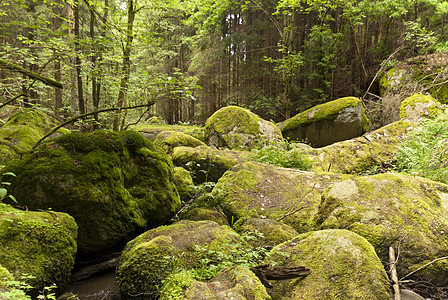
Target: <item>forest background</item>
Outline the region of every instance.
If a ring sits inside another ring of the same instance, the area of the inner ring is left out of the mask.
[[[315,105],[346,96],[357,96],[368,102],[371,109],[380,109],[379,86],[371,82],[396,62],[410,57],[448,51],[448,1],[432,0],[195,0],[0,0],[0,102],[19,101],[24,105],[35,106],[66,118],[106,108],[143,106],[128,113],[95,114],[90,120],[83,120],[86,127],[124,128],[126,117],[131,120],[154,115],[161,116],[168,124],[185,123],[200,123],[221,107],[228,105],[236,105],[248,108],[265,119],[278,122]]]

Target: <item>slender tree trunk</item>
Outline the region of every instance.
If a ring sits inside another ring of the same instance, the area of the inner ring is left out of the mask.
[[[76,64],[74,56],[73,56],[71,60],[72,60],[72,67],[70,71],[70,77],[71,85],[70,83],[71,107],[73,111],[73,112],[77,112],[79,107],[78,102],[77,90],[76,73]],[[73,7],[70,3],[67,7],[68,7],[68,18],[67,16],[68,24],[68,33],[70,41],[75,39],[74,34],[74,11]]]
[[[132,48],[133,36],[133,25],[136,13],[134,0],[127,0],[128,15],[126,35],[126,39],[125,44],[123,50],[122,73],[122,77],[121,79],[117,102],[117,107],[123,107],[127,93],[130,74],[130,70],[131,64],[130,56]],[[117,111],[114,118],[113,127],[114,131],[118,131],[120,124],[121,112]]]
[[[79,0],[74,1],[74,23],[75,45],[75,52],[76,50],[75,58],[75,64],[77,80],[78,93],[78,97],[79,113],[84,115],[85,111],[85,104],[83,92],[83,81],[81,72],[82,72],[80,53],[81,49],[79,41],[81,37],[80,35],[79,4]]]
[[[54,90],[55,106],[54,104],[55,113],[58,114],[60,113],[63,106],[62,99],[62,90],[59,88],[55,87]],[[61,63],[59,59],[55,50],[54,50],[56,58],[55,58],[53,66],[54,66],[54,76],[56,81],[61,82],[62,76],[61,67]],[[57,4],[54,12],[55,14],[53,18],[53,31],[55,32],[60,29],[61,23],[62,25],[62,20],[60,16],[61,12],[61,10]]]

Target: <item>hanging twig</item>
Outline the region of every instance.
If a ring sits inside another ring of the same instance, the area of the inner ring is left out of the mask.
[[[9,100],[4,103],[3,103],[0,105],[0,109],[6,106],[10,103],[21,97],[25,97],[25,98],[29,97],[29,95],[25,93],[22,93],[18,95]]]

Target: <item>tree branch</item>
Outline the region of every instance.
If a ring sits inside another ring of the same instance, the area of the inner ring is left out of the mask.
[[[62,89],[63,87],[62,83],[59,82],[50,78],[46,77],[43,76],[28,70],[18,65],[8,62],[4,60],[0,59],[0,66],[2,66],[9,70],[21,73],[30,77],[36,80],[38,80],[48,85]]]
[[[94,114],[99,113],[113,111],[118,111],[132,109],[144,107],[148,107],[153,105],[157,102],[155,101],[151,101],[145,104],[125,107],[117,107],[107,108],[99,110],[97,110],[74,117],[66,121],[55,127],[49,132],[43,136],[40,140],[36,142],[29,152],[31,152],[37,148],[42,142],[61,128],[79,119],[81,119]]]

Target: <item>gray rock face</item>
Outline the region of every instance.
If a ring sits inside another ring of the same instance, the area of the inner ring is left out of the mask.
[[[365,115],[361,101],[354,97],[347,97],[336,100],[314,107],[295,116],[279,124],[284,137],[298,142],[305,141],[316,147],[322,147],[337,142],[357,137],[368,131],[369,127],[369,122]]]

